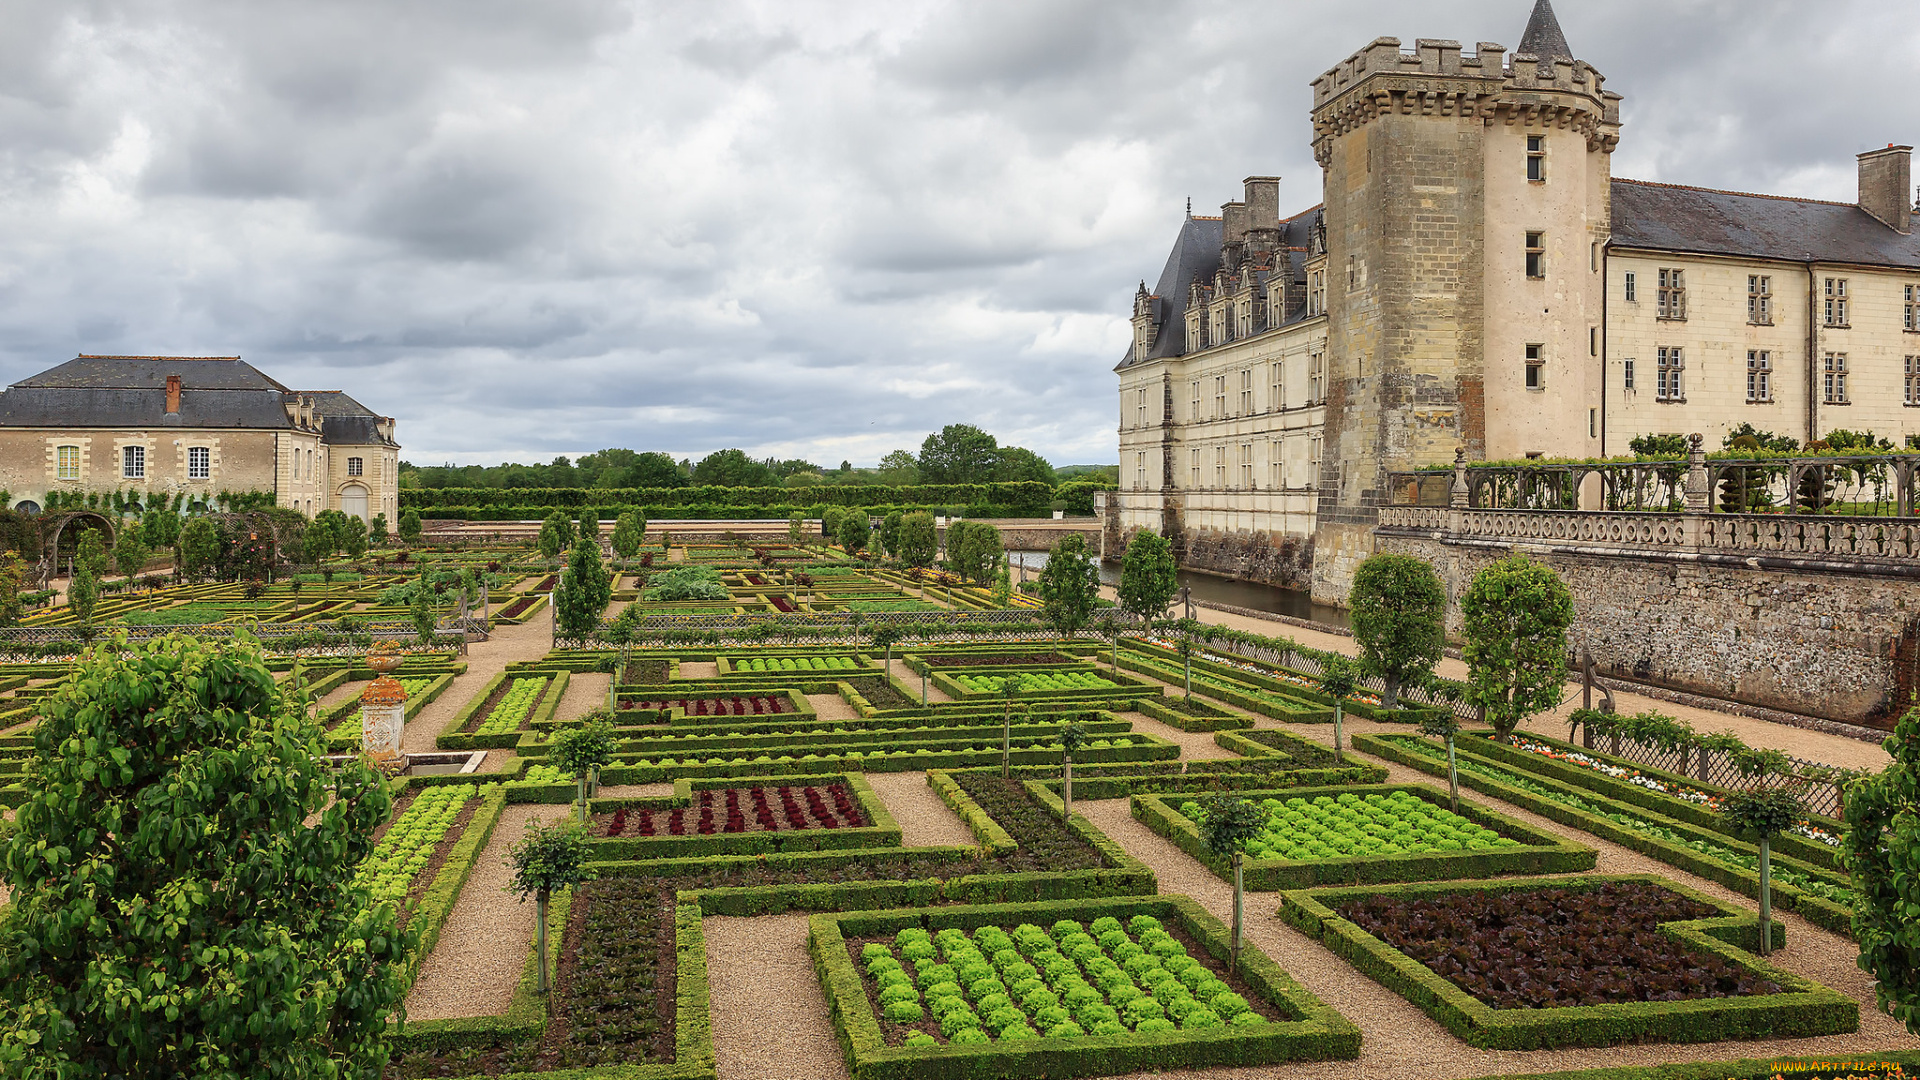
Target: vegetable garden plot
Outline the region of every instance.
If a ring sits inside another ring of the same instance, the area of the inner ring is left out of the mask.
[[[1228,975],[1226,928],[1185,897],[1147,897],[1054,903],[815,915],[811,943],[855,1078],[1075,1076],[1109,1074],[1154,1068],[1241,1065],[1353,1057],[1358,1053],[1358,1031],[1295,983],[1254,948],[1243,952],[1240,976]]]
[[[735,787],[704,790],[694,793],[692,806],[667,809],[623,808],[593,816],[593,835],[604,838],[703,835],[871,827],[872,822],[845,782],[824,784]]]
[[[555,680],[553,676],[537,675],[503,680],[459,730],[463,734],[493,735],[504,734],[524,729],[532,715],[548,694]]]
[[[1249,888],[1271,890],[1326,884],[1428,880],[1591,870],[1598,855],[1588,847],[1531,828],[1465,801],[1456,815],[1447,808],[1445,795],[1421,785],[1247,793],[1267,814],[1264,830],[1252,841],[1242,867]],[[1201,834],[1207,811],[1200,801],[1172,796],[1137,795],[1132,802],[1133,815],[1229,880],[1231,863],[1207,850]]]
[[[1047,666],[1056,667],[1084,663],[1084,658],[1050,651],[1045,652],[962,654],[920,654],[908,659],[922,661],[916,668],[929,667],[935,670],[972,667]]]
[[[1302,890],[1283,894],[1282,918],[1323,942],[1367,975],[1403,996],[1469,1043],[1502,1050],[1639,1042],[1804,1037],[1857,1030],[1859,1005],[1845,995],[1773,966],[1744,950],[1758,944],[1757,919],[1688,888],[1647,875],[1623,875],[1397,885],[1388,893],[1372,887]],[[1776,922],[1776,942],[1785,936]]]
[[[750,694],[716,697],[689,697],[673,698],[619,699],[618,706],[621,711],[661,711],[678,710],[686,716],[734,716],[790,714],[797,711],[789,697],[779,694]]]
[[[499,789],[491,784],[484,790],[470,783],[416,788],[401,797],[373,849],[357,870],[356,882],[367,886],[374,903],[389,902],[395,904],[403,924],[413,907],[428,888],[478,810],[484,796]]]
[[[873,670],[856,657],[846,655],[834,656],[768,657],[721,657],[719,670],[723,675],[733,673],[828,672],[865,672]]]
[[[1062,672],[1041,671],[1018,677],[1022,680],[1020,693],[1030,692],[1116,689],[1119,684],[1090,672]],[[959,674],[953,677],[953,681],[968,693],[973,695],[1001,693],[1009,676]]]

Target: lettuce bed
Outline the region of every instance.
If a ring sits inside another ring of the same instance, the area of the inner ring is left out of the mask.
[[[1146,897],[814,915],[811,921],[811,946],[855,1080],[1090,1076],[1145,1070],[1351,1058],[1358,1054],[1358,1030],[1299,986],[1255,948],[1243,950],[1238,979],[1224,979],[1229,936],[1224,926],[1185,896]]]

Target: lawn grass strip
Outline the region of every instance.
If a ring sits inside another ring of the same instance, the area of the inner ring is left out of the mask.
[[[1722,859],[1561,801],[1570,799],[1658,829],[1738,851],[1757,860],[1757,848],[1722,833],[1658,814],[1641,806],[1612,800],[1590,789],[1536,774],[1526,774],[1527,783],[1554,794],[1550,797],[1472,771],[1474,764],[1506,772],[1506,765],[1458,748],[1460,785],[1617,844],[1757,900],[1760,891],[1757,870],[1748,870]],[[1799,914],[1821,928],[1852,939],[1852,908],[1792,885],[1776,876],[1770,884],[1774,906]],[[1356,734],[1355,748],[1445,778],[1444,759],[1405,748],[1392,738]],[[1827,872],[1776,851],[1772,854],[1774,868],[1817,875]]]
[[[1598,859],[1595,849],[1533,828],[1470,802],[1462,800],[1457,816],[1519,842],[1521,846],[1486,850],[1438,851],[1307,860],[1244,858],[1242,870],[1245,887],[1259,892],[1332,885],[1486,878],[1505,875],[1563,873],[1593,870]],[[1208,850],[1198,825],[1178,810],[1179,796],[1134,795],[1130,802],[1132,816],[1191,855],[1224,880],[1232,881],[1231,861]],[[1448,809],[1445,795],[1423,785],[1382,785],[1240,792],[1246,798],[1312,799],[1322,796],[1408,793],[1439,809]]]
[[[1730,1039],[1797,1038],[1857,1031],[1859,1005],[1844,994],[1770,964],[1746,950],[1758,945],[1757,918],[1687,887],[1652,875],[1593,875],[1581,877],[1399,884],[1392,886],[1395,896],[1406,897],[1472,891],[1512,892],[1543,888],[1576,888],[1612,881],[1646,881],[1723,912],[1721,917],[1661,924],[1660,931],[1680,944],[1714,954],[1782,987],[1780,994],[1667,1002],[1643,1002],[1544,1009],[1496,1009],[1482,1002],[1431,969],[1336,913],[1339,903],[1379,893],[1378,887],[1331,887],[1282,892],[1280,918],[1344,958],[1360,972],[1403,997],[1469,1044],[1489,1049],[1524,1050],[1650,1042],[1703,1042]],[[1774,922],[1776,939],[1784,943],[1784,927]]]
[[[1107,914],[1124,920],[1142,913],[1178,925],[1217,959],[1228,955],[1228,929],[1185,896],[1153,896],[1031,904],[968,905],[917,911],[875,911],[815,915],[810,922],[810,945],[829,1003],[829,1012],[855,1080],[1009,1080],[1015,1078],[1102,1075],[1171,1068],[1267,1065],[1290,1061],[1351,1059],[1359,1054],[1359,1030],[1296,983],[1258,949],[1248,947],[1241,953],[1241,980],[1289,1019],[1243,1028],[1226,1027],[1147,1034],[1038,1038],[964,1045],[886,1047],[861,977],[848,953],[846,937],[875,937],[916,926],[934,932],[951,927],[966,930],[1031,922],[1046,926],[1061,918],[1087,921]]]

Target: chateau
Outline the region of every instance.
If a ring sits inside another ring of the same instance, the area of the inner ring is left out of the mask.
[[[183,496],[188,505],[209,503],[221,492],[271,491],[278,505],[311,515],[333,508],[370,522],[376,513],[397,522],[398,454],[393,418],[376,415],[342,391],[293,391],[236,357],[81,356],[0,391],[0,484],[15,509],[36,513],[47,505],[50,492],[121,494],[146,502]]]
[[[1516,53],[1483,41],[1470,56],[1454,41],[1379,39],[1313,81],[1313,148],[1321,168],[1321,204],[1282,219],[1278,177],[1252,177],[1218,217],[1187,217],[1156,285],[1135,294],[1132,347],[1119,365],[1120,525],[1153,529],[1173,538],[1185,565],[1312,589],[1317,600],[1343,602],[1353,567],[1370,552],[1390,473],[1467,457],[1470,461],[1621,455],[1637,435],[1703,433],[1712,448],[1742,423],[1810,443],[1836,429],[1869,430],[1898,444],[1920,430],[1920,240],[1912,236],[1910,146],[1891,146],[1860,155],[1858,203],[1837,203],[1614,179],[1609,158],[1620,138],[1620,98],[1589,63],[1574,58],[1548,0],[1539,0]]]

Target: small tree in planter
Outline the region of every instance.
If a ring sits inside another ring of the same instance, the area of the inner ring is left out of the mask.
[[[1920,784],[1920,707],[1906,713],[1883,745],[1892,756],[1892,763],[1881,773],[1851,782],[1845,790],[1844,811],[1848,827],[1843,838],[1843,857],[1854,884],[1854,939],[1860,943],[1859,966],[1876,977],[1876,996],[1882,1009],[1920,1035],[1920,921],[1912,915],[1920,904]]]
[[[1085,745],[1088,740],[1085,728],[1078,721],[1062,724],[1059,738],[1063,755],[1063,820],[1070,820],[1072,815],[1072,775],[1073,755],[1075,751]]]
[[[1759,922],[1761,955],[1771,955],[1770,846],[1773,837],[1789,830],[1801,820],[1805,812],[1796,794],[1785,789],[1761,789],[1734,792],[1723,800],[1718,814],[1738,834],[1757,837],[1760,857]]]
[[[1500,741],[1507,742],[1521,720],[1560,704],[1567,664],[1567,631],[1574,614],[1570,592],[1551,569],[1516,555],[1493,563],[1476,575],[1462,599],[1465,635],[1463,655],[1469,670],[1467,702],[1478,707]]]
[[[1003,720],[1002,779],[1010,778],[1010,764],[1011,742],[1010,734],[1011,712],[1023,687],[1024,677],[1017,673],[1009,673],[1002,678],[1002,692],[1004,700]]]
[[[1416,684],[1442,657],[1444,640],[1443,625],[1447,602],[1445,588],[1429,563],[1414,557],[1380,552],[1365,559],[1357,569],[1349,598],[1352,625],[1363,671],[1384,678],[1383,708],[1397,708],[1401,686]]]
[[[1200,824],[1201,835],[1209,851],[1215,855],[1230,857],[1233,873],[1233,888],[1231,970],[1238,971],[1238,958],[1243,946],[1243,860],[1246,849],[1265,827],[1267,815],[1257,804],[1236,795],[1212,796],[1205,805],[1204,819]]]
[[[1324,658],[1318,680],[1321,690],[1333,698],[1334,718],[1334,749],[1337,762],[1345,765],[1342,728],[1344,701],[1353,694],[1357,686],[1356,674],[1351,664],[1343,657],[1336,654],[1330,654]]]
[[[509,862],[515,873],[506,890],[524,899],[531,894],[536,903],[536,950],[538,958],[537,992],[545,996],[549,991],[547,934],[548,906],[552,894],[594,879],[597,874],[586,866],[589,849],[588,838],[584,827],[572,822],[557,822],[547,825],[529,819],[523,840],[511,849]]]
[[[584,825],[588,818],[589,778],[596,777],[599,770],[612,762],[617,743],[613,725],[604,720],[562,730],[555,734],[549,752],[550,761],[564,773],[570,773],[576,776],[580,822]],[[593,784],[597,792],[597,778]]]

